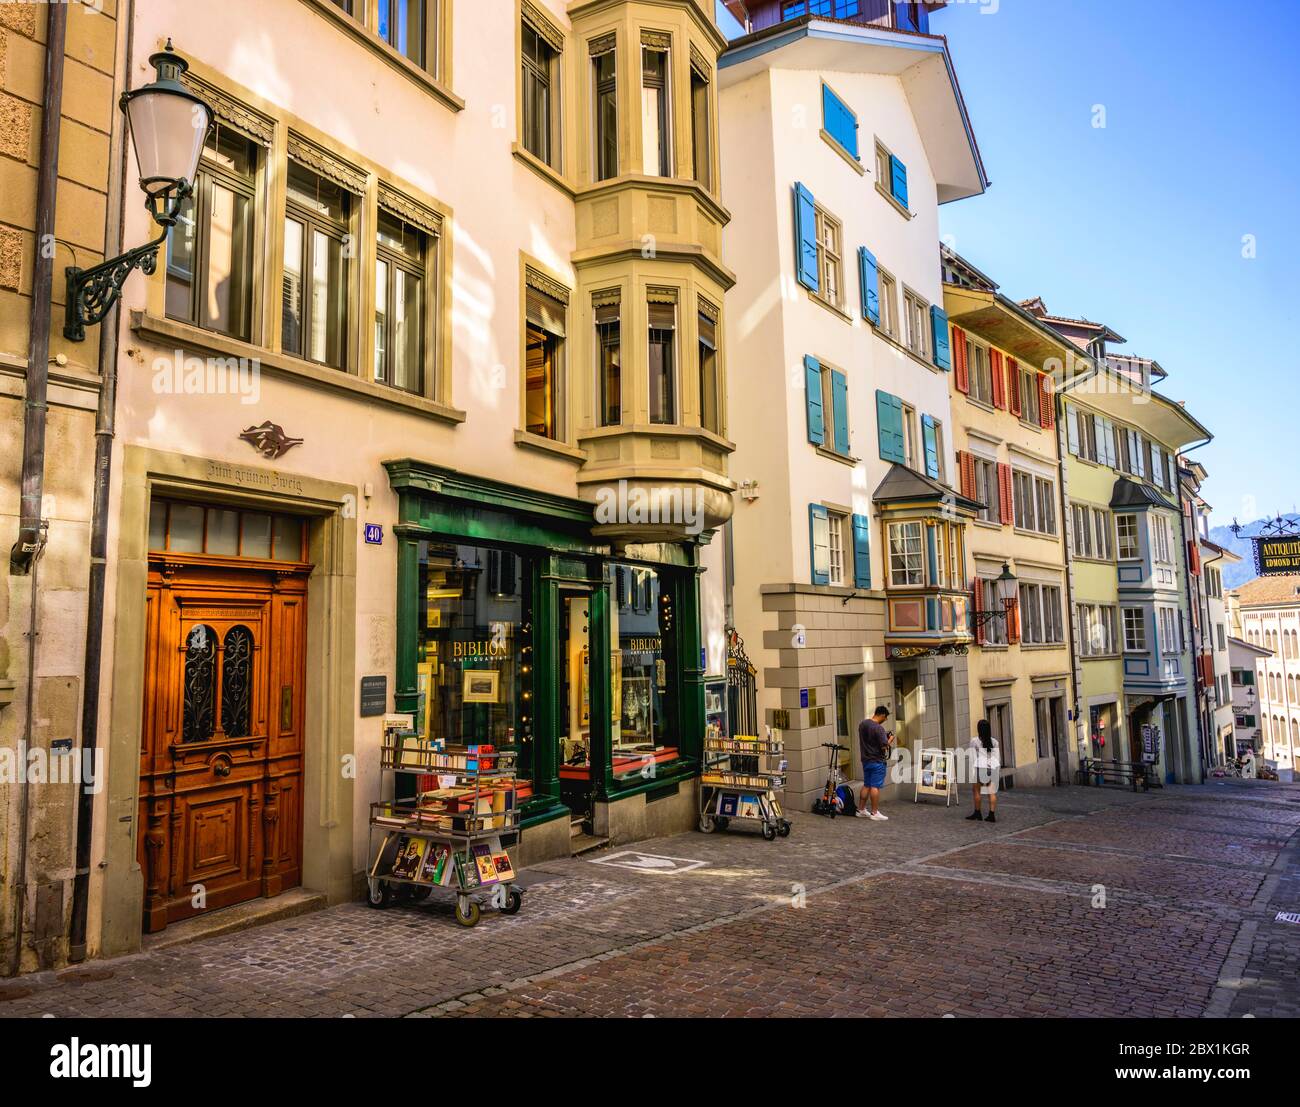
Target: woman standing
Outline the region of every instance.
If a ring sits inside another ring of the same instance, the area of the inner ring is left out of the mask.
[[[1000,752],[991,735],[991,727],[987,719],[979,719],[977,726],[977,736],[971,739],[970,750],[971,777],[973,788],[974,810],[967,820],[996,822],[997,795],[1000,773]],[[981,810],[981,787],[988,793],[989,812],[986,817]]]

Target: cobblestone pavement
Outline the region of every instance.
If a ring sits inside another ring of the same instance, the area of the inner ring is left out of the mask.
[[[796,816],[792,837],[768,843],[750,831],[679,835],[531,868],[522,912],[510,918],[487,910],[477,928],[461,929],[444,902],[376,910],[354,903],[204,941],[0,983],[0,1016],[424,1016],[923,1015],[1300,1016],[1300,926],[1276,921],[1277,912],[1300,911],[1300,786],[1218,781],[1146,794],[1077,788],[1005,792],[996,826],[965,821],[968,808],[898,802],[886,807],[889,822]],[[702,863],[670,873],[619,868],[620,850]]]

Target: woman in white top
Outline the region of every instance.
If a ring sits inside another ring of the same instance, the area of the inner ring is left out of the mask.
[[[971,779],[973,787],[974,810],[967,820],[997,822],[995,817],[1000,771],[1000,752],[991,735],[991,727],[987,719],[979,719],[977,726],[977,736],[971,739],[969,760],[971,768]],[[981,788],[988,793],[989,812],[986,817],[981,810]]]

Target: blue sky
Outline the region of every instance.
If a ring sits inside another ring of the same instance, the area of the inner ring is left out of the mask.
[[[1217,437],[1194,455],[1210,470],[1205,493],[1218,524],[1289,510],[1300,500],[1300,387],[1297,381],[1297,260],[1300,256],[1300,67],[1293,61],[1300,7],[1286,0],[1240,4],[1211,0],[999,0],[986,15],[979,3],[956,3],[932,18],[932,32],[946,34],[992,185],[987,194],[941,208],[942,231],[956,249],[1018,299],[1041,294],[1052,312],[1104,321],[1129,340],[1122,350],[1157,359],[1170,374],[1161,390],[1186,405]],[[1255,258],[1242,257],[1245,235],[1254,235]],[[1095,104],[1105,106],[1105,127],[1094,127]]]

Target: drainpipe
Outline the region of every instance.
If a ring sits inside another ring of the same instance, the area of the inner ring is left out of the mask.
[[[11,550],[10,575],[30,576],[24,735],[25,749],[31,749],[35,692],[35,666],[39,616],[36,566],[48,535],[42,517],[45,436],[48,405],[49,355],[54,259],[48,245],[54,241],[55,213],[66,35],[67,4],[55,3],[48,7],[43,107],[37,188],[32,296],[25,383],[24,430],[19,535]],[[19,793],[18,852],[15,879],[15,914],[11,972],[16,976],[21,963],[27,868],[30,785],[24,774]]]
[[[90,534],[90,556],[83,680],[83,701],[78,758],[84,771],[88,755],[97,751],[102,664],[109,514],[115,420],[120,300],[100,327],[99,361],[101,381],[96,418],[93,501]],[[95,798],[106,782],[96,779],[96,790],[88,790],[83,779],[77,798],[75,858],[70,913],[68,959],[75,963],[85,960]],[[125,211],[124,169],[127,156],[127,134],[119,112],[114,120],[121,136],[109,169],[109,192],[117,191],[117,209],[106,228],[105,254],[122,252]],[[118,56],[125,59],[121,69],[123,87],[132,71],[133,49],[134,0],[130,0],[121,24]]]

